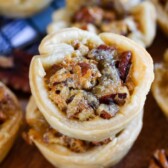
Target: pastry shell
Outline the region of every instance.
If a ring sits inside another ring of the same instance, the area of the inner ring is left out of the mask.
[[[165,61],[165,62],[155,64],[155,79],[152,85],[152,92],[155,99],[162,110],[167,117],[168,117],[168,86],[167,87],[168,83],[168,64],[167,66],[168,60],[168,50],[167,50],[164,55]]]
[[[15,113],[10,119],[6,121],[1,125],[0,126],[0,161],[1,163],[9,151],[13,144],[15,140],[19,129],[21,124],[22,118],[22,112],[20,107],[18,101],[15,96],[4,84],[0,83],[0,87],[4,87],[2,88],[6,91],[4,92],[9,95],[18,107],[18,109]]]
[[[29,75],[30,79],[30,83],[32,94],[38,107],[44,116],[47,121],[53,128],[66,135],[73,138],[80,139],[88,141],[100,141],[105,139],[109,137],[109,134],[114,135],[120,131],[128,125],[139,113],[143,108],[146,97],[149,90],[154,77],[153,70],[153,62],[150,56],[145,49],[138,45],[134,42],[126,37],[115,34],[109,33],[103,33],[98,36],[92,33],[75,28],[69,28],[49,35],[43,40],[39,48],[40,52],[40,56],[35,56],[32,60],[30,67],[30,71]],[[47,89],[43,79],[46,73],[45,68],[59,62],[67,55],[72,53],[74,49],[68,43],[74,40],[78,40],[83,43],[87,42],[92,43],[97,46],[104,43],[108,45],[113,46],[120,50],[131,51],[133,56],[132,57],[132,67],[130,71],[132,79],[135,85],[134,90],[128,102],[120,108],[120,112],[114,117],[108,120],[105,120],[100,118],[95,120],[87,121],[82,122],[74,120],[69,120],[62,112],[61,114],[59,110],[56,106],[48,97]]]
[[[48,161],[53,165],[56,167],[62,168],[66,167],[67,168],[79,168],[77,167],[86,168],[97,168],[108,167],[113,165],[117,163],[126,155],[136,139],[140,132],[142,127],[142,120],[143,112],[141,111],[136,119],[129,124],[120,134],[115,137],[112,141],[105,145],[96,147],[91,150],[84,153],[75,153],[62,146],[58,145],[46,144],[40,139],[32,137],[34,136],[30,134],[29,135],[30,139],[34,142],[37,147]],[[28,123],[33,121],[33,120],[37,119],[37,117],[34,112],[34,111],[37,107],[33,98],[32,96],[27,106],[26,119]]]
[[[27,17],[32,15],[38,12],[46,7],[52,0],[28,0],[24,1],[20,0],[0,0],[0,14],[10,17]]]
[[[161,28],[165,33],[168,37],[168,11],[164,10],[161,5],[160,6],[159,0],[151,0],[155,6],[157,13],[157,19],[158,23]]]
[[[135,31],[129,34],[128,38],[132,39],[143,46],[146,47],[150,46],[153,41],[154,38],[156,33],[156,12],[154,7],[152,3],[148,2],[143,2],[132,7],[128,10],[131,15],[138,24],[138,31]],[[53,15],[53,23],[51,23],[48,27],[48,33],[49,33],[60,30],[60,29],[65,28],[70,26],[71,21],[70,21],[72,16],[75,11],[80,9],[81,6],[85,5],[85,1],[69,0],[67,0],[67,7],[61,9],[56,11]],[[93,1],[91,4],[95,4],[97,3]]]

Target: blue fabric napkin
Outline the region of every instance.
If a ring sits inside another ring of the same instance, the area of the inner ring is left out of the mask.
[[[45,9],[32,17],[23,19],[19,19],[5,18],[7,17],[0,16],[0,56],[3,55],[8,56],[12,56],[12,51],[16,49],[20,49],[26,51],[33,53],[31,54],[37,53],[37,49],[39,44],[41,40],[45,35],[46,33],[46,29],[47,25],[51,22],[52,17],[52,13],[57,9],[64,6],[66,1],[62,0],[54,0],[50,5],[50,6]]]

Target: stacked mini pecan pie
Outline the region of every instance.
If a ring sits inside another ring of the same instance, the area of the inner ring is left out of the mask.
[[[156,14],[153,5],[149,2],[144,2],[140,3],[139,1],[135,0],[129,1],[125,4],[120,1],[112,0],[106,0],[102,1],[96,0],[81,0],[80,2],[77,0],[66,0],[67,4],[66,7],[55,12],[53,16],[53,22],[48,28],[49,33],[68,27],[77,27],[81,29],[90,31],[96,33],[107,32],[111,32],[123,35],[132,39],[140,44],[145,47],[149,46],[152,42],[154,38],[156,29]]]
[[[75,28],[68,28],[49,35],[43,40],[39,48],[40,52],[40,56],[35,56],[32,60],[30,68],[30,83],[32,96],[27,107],[26,119],[30,127],[28,134],[31,141],[33,141],[46,158],[55,166],[60,167],[96,167],[107,167],[115,164],[122,159],[131,147],[136,139],[141,129],[143,112],[143,106],[153,78],[153,63],[149,54],[141,47],[132,41],[122,36],[109,33],[103,33],[98,36],[92,33]]]

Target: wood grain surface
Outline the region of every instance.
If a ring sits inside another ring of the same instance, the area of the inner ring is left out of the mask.
[[[149,163],[150,158],[155,150],[159,148],[168,148],[168,121],[163,114],[161,110],[156,103],[151,93],[148,94],[145,106],[144,123],[142,131],[134,145],[130,151],[124,159],[120,163],[115,166],[115,168],[147,168]],[[13,147],[4,161],[0,164],[0,168],[54,168],[41,154],[35,146],[31,146],[27,145],[21,137],[21,132]],[[154,60],[154,62],[158,62],[162,61],[163,53],[168,46],[168,39],[159,29],[153,44],[148,50],[152,56]],[[20,101],[24,111],[29,96],[20,97]]]

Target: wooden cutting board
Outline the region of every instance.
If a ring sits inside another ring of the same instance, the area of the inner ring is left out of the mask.
[[[153,152],[157,149],[164,148],[168,148],[168,121],[165,117],[156,103],[151,93],[148,94],[147,100],[145,105],[144,122],[143,128],[137,140],[132,148],[125,158],[117,165],[116,164],[115,168],[147,168],[151,157]],[[35,146],[30,146],[25,143],[20,134],[9,154],[0,166],[0,168],[53,168],[53,166],[43,157]],[[157,35],[153,44],[148,50],[152,56],[154,60],[154,62],[158,62],[162,60],[163,53],[168,46],[168,40],[162,32],[158,31]],[[20,101],[24,110],[28,100],[28,96],[24,97],[20,97]]]

